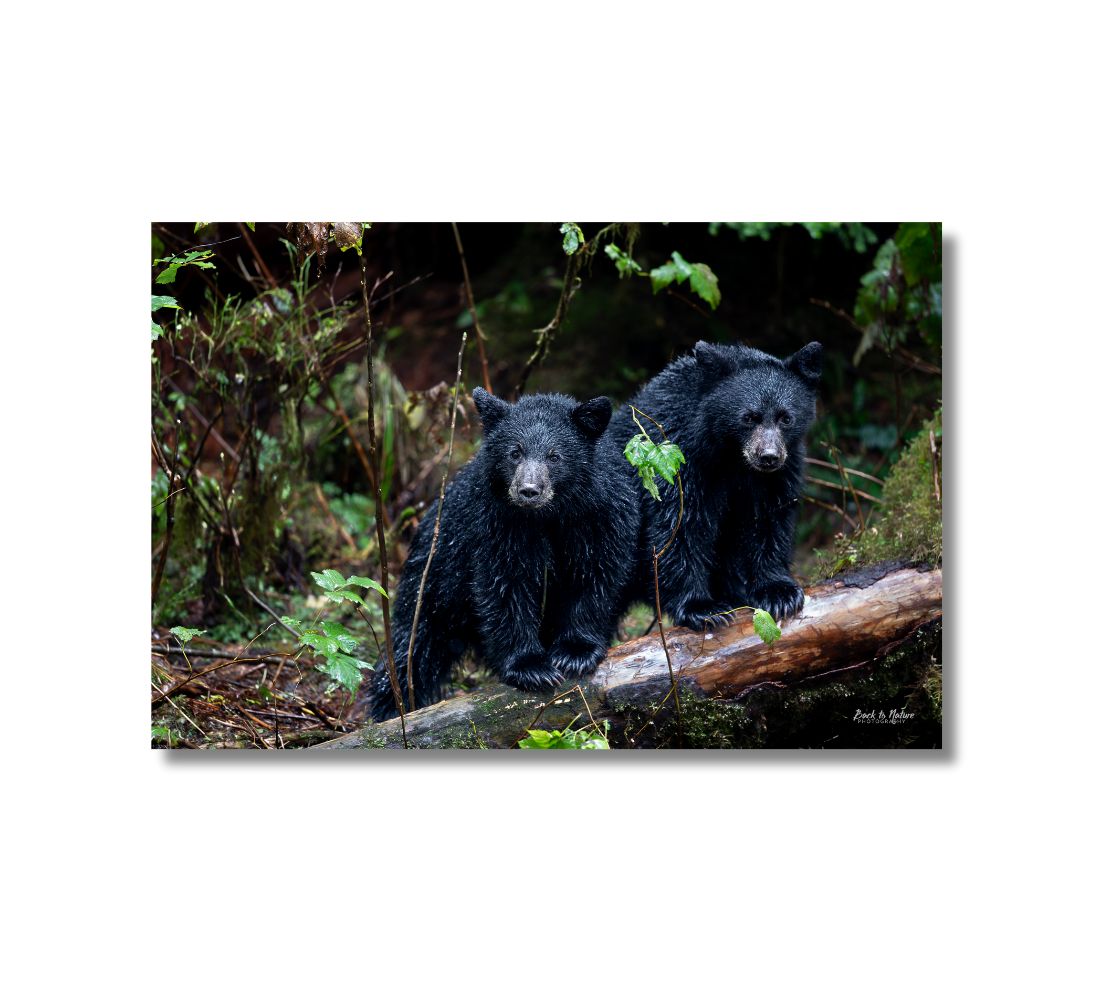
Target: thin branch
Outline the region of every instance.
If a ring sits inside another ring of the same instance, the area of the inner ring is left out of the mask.
[[[886,485],[884,480],[874,475],[866,473],[854,468],[845,466],[845,470],[849,475],[868,480],[880,486]],[[804,462],[821,467],[831,469],[835,469],[835,464],[811,457],[806,457]]]
[[[804,481],[837,490],[843,493],[847,492],[846,488],[843,484],[830,481],[811,476],[806,476]],[[860,490],[852,490],[852,492],[861,497],[875,503],[883,503],[882,499],[873,495]]]
[[[934,490],[937,503],[940,509],[942,502],[942,495],[939,471],[939,453],[933,428],[929,428],[929,440],[931,452],[931,462]]]
[[[842,479],[848,490],[852,493],[861,531],[866,531],[866,526],[860,503],[854,487],[852,487],[851,482],[839,457],[839,453],[835,447],[831,447],[830,450],[832,454],[837,468]]]
[[[580,286],[577,276],[580,264],[580,250],[568,257],[564,279],[556,311],[553,317],[546,326],[534,331],[538,335],[534,350],[522,372],[514,396],[520,397],[531,374],[535,367],[546,358],[552,341],[567,314],[571,299]]]
[[[238,222],[237,224],[240,231],[253,256],[262,275],[272,288],[279,287],[275,278],[265,263],[254,243],[249,231],[244,223]]]
[[[481,367],[483,385],[488,394],[493,392],[489,377],[488,363],[484,345],[485,337],[481,327],[477,312],[463,248],[457,224],[452,222],[453,231],[461,263],[468,305],[474,326]]]
[[[382,585],[383,589],[388,577],[388,563],[385,536],[385,516],[379,471],[381,467],[380,447],[376,431],[374,396],[374,341],[364,251],[359,247],[359,254],[362,295],[367,322],[367,426],[370,456],[374,479],[375,518]],[[403,746],[408,747],[403,698],[395,661],[389,600],[383,591],[380,596],[385,634],[384,647],[389,680],[400,718]]]
[[[821,500],[808,494],[804,494],[801,499],[806,502],[840,515],[847,525],[854,530],[859,527],[857,522],[844,510],[840,507],[829,502]]]
[[[407,654],[406,673],[410,712],[416,709],[413,680],[413,653],[424,591],[429,571],[434,558],[440,530],[442,509],[448,475],[452,458],[459,391],[462,379],[463,357],[467,339],[467,333],[463,332],[458,358],[456,382],[451,405],[450,430],[447,455],[442,477],[431,543],[427,559],[421,578],[413,616]]]
[[[172,535],[174,524],[174,515],[176,494],[181,490],[174,488],[177,480],[176,471],[178,467],[179,447],[179,439],[181,427],[181,421],[177,419],[176,423],[171,462],[167,468],[169,494],[167,498],[167,530],[165,543],[162,549],[152,583],[151,601],[154,607],[157,598],[172,540]],[[153,433],[153,444],[157,444]]]

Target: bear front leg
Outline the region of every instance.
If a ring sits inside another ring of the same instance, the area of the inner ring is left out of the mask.
[[[733,605],[712,592],[712,554],[714,547],[714,533],[686,522],[673,544],[658,561],[657,579],[662,613],[671,617],[676,624],[697,631],[707,631],[730,624],[734,617]]]
[[[522,550],[511,555],[507,552],[499,574],[492,575],[480,570],[474,582],[479,634],[485,661],[502,682],[526,691],[546,690],[564,681],[563,673],[550,663],[540,639],[540,613],[545,561],[534,560],[532,550]],[[502,558],[501,552],[490,558]]]
[[[741,596],[741,603],[766,611],[777,621],[792,617],[802,610],[804,603],[804,591],[792,578],[789,568],[793,551],[795,512],[791,506],[768,514],[763,510],[758,513],[750,527],[741,534],[736,544],[732,548],[738,571],[729,574]]]

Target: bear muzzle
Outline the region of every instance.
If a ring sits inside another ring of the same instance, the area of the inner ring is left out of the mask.
[[[747,464],[752,470],[760,472],[773,472],[782,468],[787,460],[788,452],[783,435],[776,427],[759,427],[753,432],[743,448],[742,453]]]
[[[507,494],[514,505],[525,508],[540,508],[546,506],[553,497],[553,490],[547,464],[532,459],[518,463]]]

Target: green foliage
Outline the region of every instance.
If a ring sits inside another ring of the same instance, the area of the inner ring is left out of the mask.
[[[628,254],[622,250],[613,242],[604,246],[604,254],[614,262],[620,277],[625,278],[642,272],[641,266]]]
[[[864,332],[853,361],[857,364],[870,348],[880,346],[889,352],[916,337],[929,346],[940,347],[942,322],[941,225],[937,223],[902,223],[892,239],[885,242],[876,254],[872,269],[863,276],[854,309],[854,319]]]
[[[151,295],[152,302],[151,309],[152,313],[162,308],[172,308],[177,310],[181,308],[175,298],[171,296],[161,295]],[[162,327],[157,324],[153,318],[151,322],[151,340],[154,341],[163,333]]]
[[[382,585],[366,577],[354,576],[343,578],[342,574],[332,568],[318,572],[312,571],[312,579],[324,590],[326,599],[338,604],[348,601],[363,607],[368,606],[354,587],[372,588],[385,597],[389,596]]]
[[[177,747],[181,741],[177,733],[168,727],[162,726],[151,726],[151,739],[152,743],[173,748]]]
[[[674,251],[669,262],[651,271],[650,276],[654,294],[673,284],[679,284],[687,281],[692,291],[708,304],[713,310],[718,306],[721,298],[717,278],[708,265],[700,263],[688,263],[679,253]]]
[[[887,475],[876,520],[870,523],[867,530],[851,536],[843,536],[828,550],[818,552],[818,568],[823,579],[859,566],[882,561],[899,560],[937,565],[942,559],[942,508],[934,482],[940,486],[941,414],[939,410],[910,440],[899,459]],[[931,433],[939,451],[936,460],[930,443]]]
[[[656,443],[643,431],[630,438],[624,450],[624,454],[630,464],[637,469],[643,485],[656,500],[662,500],[655,478],[657,474],[668,483],[674,483],[679,469],[685,459],[679,447],[668,441]]]
[[[773,645],[781,636],[781,630],[773,618],[766,610],[756,609],[753,618],[753,624],[756,635],[767,645]]]
[[[767,241],[775,230],[796,226],[800,226],[814,239],[819,239],[826,235],[835,235],[846,248],[861,254],[877,242],[877,237],[871,229],[862,223],[792,222],[714,222],[709,224],[709,234],[716,235],[722,227],[736,233],[740,239],[757,238]]]
[[[345,687],[352,695],[356,693],[361,681],[361,670],[373,670],[373,665],[352,655],[358,648],[360,641],[341,624],[329,621],[316,622],[308,626],[298,619],[285,616],[280,619],[284,624],[298,632],[297,646],[307,646],[317,658],[312,665],[331,679],[332,683],[327,693],[339,686]],[[322,574],[313,573],[314,578],[331,573],[341,579],[340,575],[329,569]],[[350,578],[355,582],[366,578]]]
[[[539,750],[559,749],[564,750],[610,750],[609,742],[606,736],[609,730],[609,721],[605,721],[601,724],[602,732],[590,726],[577,730],[566,728],[562,731],[558,730],[527,730],[528,735],[517,743],[520,749]]]
[[[573,255],[586,241],[581,229],[576,223],[565,223],[560,226],[560,231],[563,237],[563,248],[565,253],[569,256]]]
[[[155,278],[156,284],[168,284],[173,282],[180,268],[187,266],[194,266],[204,269],[215,269],[215,265],[210,261],[214,254],[209,250],[200,250],[189,252],[181,256],[175,255],[154,260],[154,264],[164,264],[168,265]]]
[[[186,644],[191,639],[197,636],[204,634],[206,630],[192,628],[181,626],[175,626],[169,630],[182,644]]]

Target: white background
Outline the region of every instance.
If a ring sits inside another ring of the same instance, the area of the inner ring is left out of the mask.
[[[57,5],[9,10],[1,69],[6,111],[4,289],[5,538],[6,964],[13,997],[149,997],[346,995],[491,996],[1095,996],[1116,978],[1104,951],[1115,946],[1117,656],[1110,632],[1116,537],[1116,59],[1102,4],[788,3],[755,11],[702,2],[420,5],[195,3],[185,6]],[[946,237],[946,751],[940,754],[512,755],[175,755],[148,750],[148,227],[151,219],[341,218],[450,219],[943,219]]]

